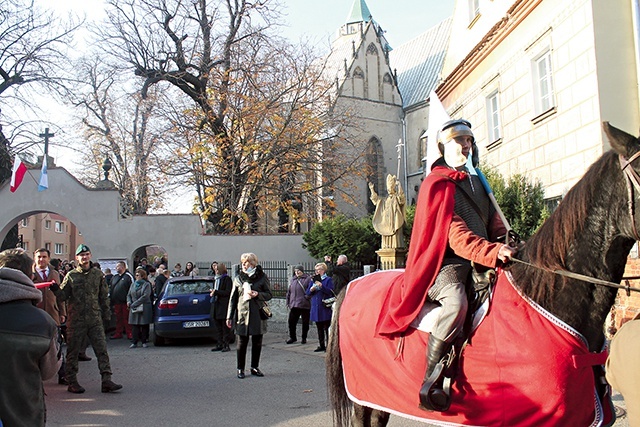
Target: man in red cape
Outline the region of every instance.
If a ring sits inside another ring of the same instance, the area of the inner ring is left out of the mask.
[[[400,276],[397,284],[391,286],[377,324],[376,331],[379,336],[394,336],[403,333],[416,317],[427,300],[441,305],[442,309],[428,341],[425,381],[420,391],[421,404],[427,409],[443,411],[448,409],[449,397],[442,389],[441,380],[442,369],[434,370],[462,330],[467,312],[467,286],[471,269],[471,262],[488,267],[495,267],[499,261],[506,262],[515,254],[516,250],[501,243],[492,243],[493,239],[505,234],[506,229],[493,207],[485,190],[477,176],[469,174],[465,167],[468,155],[475,146],[470,123],[465,120],[452,120],[445,123],[438,134],[438,146],[442,155],[435,163],[420,189],[407,262],[404,276]]]

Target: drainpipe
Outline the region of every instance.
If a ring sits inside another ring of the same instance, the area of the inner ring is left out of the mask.
[[[403,111],[403,115],[401,118],[402,127],[403,153],[403,158],[404,178],[404,182],[405,202],[409,201],[408,200],[408,182],[407,159],[407,152],[408,154],[406,135],[407,137],[405,115]]]

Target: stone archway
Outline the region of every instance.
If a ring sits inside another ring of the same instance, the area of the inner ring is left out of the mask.
[[[160,245],[152,243],[140,246],[133,251],[132,256],[133,261],[132,264],[132,268],[135,268],[137,264],[135,260],[140,260],[143,258],[147,259],[148,263],[149,264],[156,268],[161,264],[167,266],[168,260],[168,253],[166,249]]]

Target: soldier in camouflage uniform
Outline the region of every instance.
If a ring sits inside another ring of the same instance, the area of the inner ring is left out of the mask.
[[[112,374],[107,349],[103,323],[103,319],[108,322],[111,314],[108,293],[108,287],[101,271],[91,267],[91,251],[86,245],[79,245],[76,251],[76,258],[78,267],[70,271],[65,277],[60,287],[52,285],[51,289],[55,292],[59,301],[66,301],[68,310],[66,378],[69,384],[68,391],[72,393],[82,393],[86,390],[77,382],[78,362],[78,357],[84,338],[88,337],[97,357],[102,380],[102,392],[107,393],[122,389],[121,385],[113,383],[111,379]]]

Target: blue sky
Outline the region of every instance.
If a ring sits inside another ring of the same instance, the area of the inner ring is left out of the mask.
[[[452,14],[455,0],[365,0],[374,20],[386,31],[386,37],[392,47],[396,47],[416,37]],[[311,38],[325,41],[326,37],[333,36],[338,28],[345,23],[350,12],[354,0],[285,0],[284,4],[288,15],[286,19],[290,27],[284,31],[289,38],[296,39],[305,34]]]
[[[453,14],[454,0],[365,0],[374,19],[386,32],[386,37],[392,47],[399,46],[421,34],[444,19]],[[313,39],[333,36],[338,28],[345,23],[354,0],[288,0],[283,2],[286,8],[287,20],[290,26],[285,33],[289,38],[295,39],[305,34]]]
[[[392,47],[396,47],[412,39],[452,14],[455,0],[365,0],[368,7],[374,19],[387,32],[386,36]],[[345,23],[353,4],[354,0],[279,0],[284,7],[286,28],[283,28],[283,34],[295,41],[303,36],[319,43],[325,43],[329,37],[333,37],[338,28]],[[65,14],[70,11],[79,14],[86,14],[88,19],[98,19],[102,18],[103,0],[35,0],[44,7],[53,8]]]

